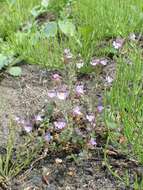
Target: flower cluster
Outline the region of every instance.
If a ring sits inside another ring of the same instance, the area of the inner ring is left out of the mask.
[[[52,112],[51,116],[48,116],[48,127],[44,128],[44,133],[42,133],[43,140],[48,143],[51,143],[58,139],[60,143],[60,135],[62,135],[68,130],[72,131],[71,135],[74,134],[74,138],[78,137],[83,139],[83,142],[87,144],[91,148],[95,148],[96,144],[97,144],[96,139],[95,129],[97,121],[96,115],[101,113],[104,108],[102,105],[101,100],[94,111],[88,108],[88,104],[85,109],[85,100],[89,98],[88,94],[88,90],[85,85],[87,84],[73,76],[76,81],[71,79],[71,80],[68,84],[68,81],[64,81],[64,77],[60,74],[58,72],[54,72],[51,76],[51,81],[53,85],[51,89],[47,91],[47,95],[49,98],[49,102],[54,102],[55,107]],[[27,133],[32,133],[35,129],[34,125],[39,125],[36,129],[41,127],[41,126],[45,125],[46,117],[39,114],[37,114],[29,120],[23,120],[17,117],[16,119],[17,123],[21,125],[23,130]],[[64,60],[69,61],[68,68],[68,72],[70,69],[70,65],[73,66],[73,63],[71,62],[73,55],[69,49],[64,49]],[[100,65],[104,66],[108,64],[108,60],[105,58],[100,58],[98,59],[94,58],[91,62],[92,66]],[[83,60],[80,58],[78,62],[76,63],[76,67],[80,69],[84,64]],[[68,75],[72,73],[67,72]]]

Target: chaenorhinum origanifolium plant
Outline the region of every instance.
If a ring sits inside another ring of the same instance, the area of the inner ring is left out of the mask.
[[[30,120],[20,118],[16,118],[16,121],[22,128],[27,134],[38,134],[35,136],[42,138],[45,142],[49,148],[57,147],[61,149],[64,149],[69,146],[79,148],[79,152],[83,148],[91,149],[95,149],[97,144],[96,139],[96,128],[98,124],[99,116],[102,112],[104,108],[101,103],[99,105],[100,100],[96,99],[94,95],[95,88],[91,89],[93,94],[90,98],[87,87],[85,87],[88,85],[79,79],[78,79],[76,71],[79,69],[79,62],[75,63],[75,59],[73,54],[69,48],[66,48],[63,53],[64,73],[66,77],[62,77],[62,75],[60,72],[56,72],[51,75],[52,84],[51,88],[47,91],[47,95],[51,101],[46,105],[44,112],[31,118]],[[82,59],[82,66],[84,66],[84,62]]]

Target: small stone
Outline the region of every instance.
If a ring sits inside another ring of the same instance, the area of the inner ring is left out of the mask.
[[[55,159],[56,164],[60,164],[64,161],[62,159],[58,158]]]

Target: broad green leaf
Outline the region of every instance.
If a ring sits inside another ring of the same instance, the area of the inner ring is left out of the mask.
[[[0,54],[0,70],[5,66],[9,64],[9,60],[8,60],[7,56],[6,56],[2,54]]]
[[[48,37],[55,37],[57,33],[57,23],[55,22],[50,22],[46,24],[44,28],[44,32],[47,38]]]
[[[67,20],[63,21],[59,21],[58,24],[61,31],[66,35],[74,36],[76,29],[75,30],[75,26],[70,20]]]
[[[19,76],[21,76],[22,72],[21,68],[16,66],[12,67],[8,70],[8,72],[9,74],[16,77]]]

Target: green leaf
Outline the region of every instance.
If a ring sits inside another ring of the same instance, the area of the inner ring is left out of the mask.
[[[9,64],[9,60],[8,60],[7,56],[6,56],[2,54],[0,54],[0,70],[5,66]]]
[[[21,76],[22,72],[21,68],[16,66],[12,67],[8,70],[8,72],[9,74],[16,77],[19,76]]]
[[[46,24],[44,28],[44,32],[47,38],[48,37],[55,37],[57,33],[57,23],[55,22],[50,22]]]
[[[58,24],[61,31],[66,35],[74,36],[76,29],[75,30],[75,26],[70,20],[67,20],[63,21],[59,21]]]

